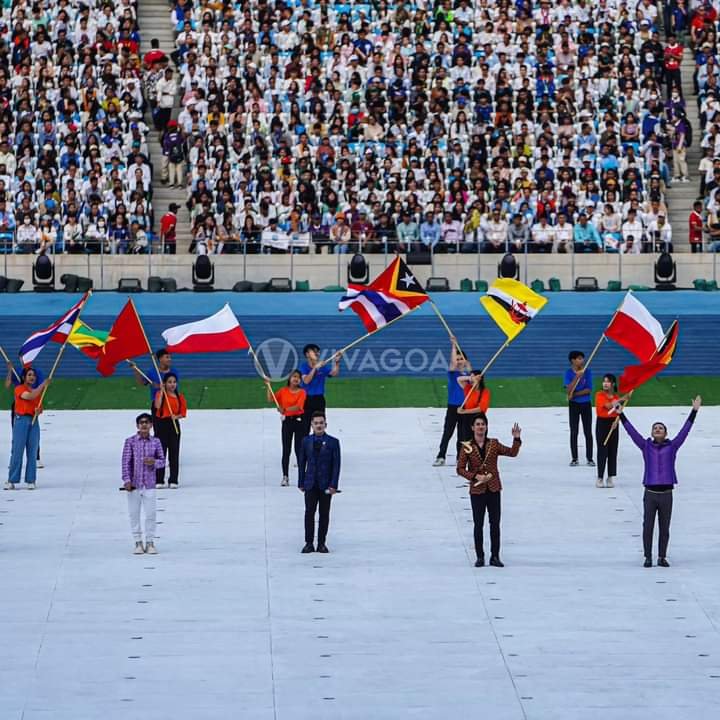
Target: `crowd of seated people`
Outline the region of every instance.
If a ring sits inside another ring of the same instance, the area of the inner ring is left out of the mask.
[[[672,182],[688,180],[683,150],[691,139],[680,85],[683,44],[693,12],[680,0],[660,6],[656,0],[417,0],[409,3],[302,0],[221,3],[210,0],[176,0],[169,21],[176,31],[175,76],[182,107],[177,120],[193,239],[189,249],[198,252],[349,252],[391,252],[425,248],[438,252],[641,252],[673,248],[665,195]],[[150,73],[154,83],[165,70],[160,64]]]
[[[152,194],[143,91],[136,4],[133,0],[15,0],[2,4],[0,23],[0,251],[30,253],[142,252],[147,249],[153,224]]]

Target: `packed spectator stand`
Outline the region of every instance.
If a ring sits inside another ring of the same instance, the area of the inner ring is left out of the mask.
[[[540,1],[444,0],[403,4],[301,0],[290,2],[177,2],[166,10],[176,46],[141,54],[136,2],[92,3],[61,0],[54,4],[17,2],[3,10],[0,158],[0,242],[6,252],[125,253],[391,252],[430,249],[434,252],[642,253],[674,249],[666,196],[671,185],[690,181],[686,155],[693,133],[682,88],[683,46],[694,47],[703,149],[699,244],[689,222],[691,247],[720,241],[720,111],[715,58],[717,13],[713,5],[688,6],[681,0],[661,5],[652,0]],[[153,176],[179,192],[178,205],[153,207]],[[175,227],[189,218],[191,241],[179,246]],[[159,132],[160,157],[149,156],[148,137]]]

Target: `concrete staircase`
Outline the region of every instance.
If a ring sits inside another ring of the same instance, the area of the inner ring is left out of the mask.
[[[673,183],[666,196],[675,252],[690,252],[689,240],[688,219],[694,201],[698,198],[700,182],[698,166],[702,156],[700,148],[700,142],[702,137],[695,94],[692,79],[695,64],[692,52],[686,47],[684,54],[682,68],[682,90],[686,103],[687,116],[692,126],[692,144],[687,151],[687,162],[691,183]]]
[[[149,110],[144,119],[151,129],[147,139],[148,147],[154,167],[153,174],[153,205],[155,213],[155,232],[159,234],[159,221],[171,202],[179,204],[177,231],[177,252],[187,252],[191,239],[191,230],[188,211],[185,205],[187,194],[185,189],[173,189],[161,183],[161,154],[160,134],[154,128]],[[175,34],[170,21],[171,8],[165,0],[145,0],[138,6],[138,19],[141,36],[141,50],[143,54],[151,50],[151,39],[155,38],[159,40],[160,49],[168,55],[175,50]],[[180,107],[180,96],[175,99],[173,118],[177,117]]]

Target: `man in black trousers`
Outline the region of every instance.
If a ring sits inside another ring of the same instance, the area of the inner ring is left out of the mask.
[[[327,553],[326,538],[329,525],[330,506],[332,497],[338,490],[341,459],[339,439],[326,434],[326,419],[323,412],[315,411],[311,418],[311,434],[303,439],[298,462],[298,489],[305,494],[305,544],[301,552],[306,553],[314,552],[315,514],[319,506],[319,519],[317,552]]]

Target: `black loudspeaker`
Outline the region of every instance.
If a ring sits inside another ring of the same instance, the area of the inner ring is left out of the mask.
[[[369,274],[370,272],[368,264],[362,254],[356,253],[352,258],[349,264],[347,273],[348,283],[366,285],[369,281]]]
[[[419,265],[432,265],[432,255],[430,251],[424,250],[418,250],[416,251],[409,251],[406,256],[408,265],[412,266]]]
[[[449,281],[446,277],[429,277],[426,282],[426,286],[425,289],[430,292],[446,292],[450,290],[450,286]]]
[[[235,292],[250,292],[253,288],[253,284],[249,281],[239,281],[234,284],[232,291]]]
[[[519,279],[519,266],[515,257],[512,253],[506,253],[498,265],[498,277],[500,278]]]
[[[64,286],[64,291],[68,292],[73,293],[77,292],[78,288],[78,276],[74,274],[63,274],[60,279],[60,281]]]
[[[4,276],[0,276],[0,292],[4,292],[6,288],[7,282],[7,278]]]
[[[292,286],[290,278],[280,277],[275,277],[270,279],[269,283],[268,290],[272,292],[289,292],[292,290]]]
[[[20,291],[24,283],[24,281],[20,279],[16,279],[8,278],[6,284],[5,288],[5,292],[10,293],[16,293]]]
[[[77,292],[85,293],[93,288],[93,283],[92,279],[84,277],[77,277]]]
[[[169,293],[173,293],[177,292],[177,282],[175,278],[163,278],[161,282],[162,282],[162,287],[163,291]]]
[[[147,288],[148,292],[153,293],[157,293],[162,292],[163,288],[163,282],[161,278],[157,276],[150,276],[148,279],[148,284]]]
[[[586,292],[590,292],[599,290],[599,286],[597,278],[590,276],[581,276],[576,278],[575,285],[575,291]]]

